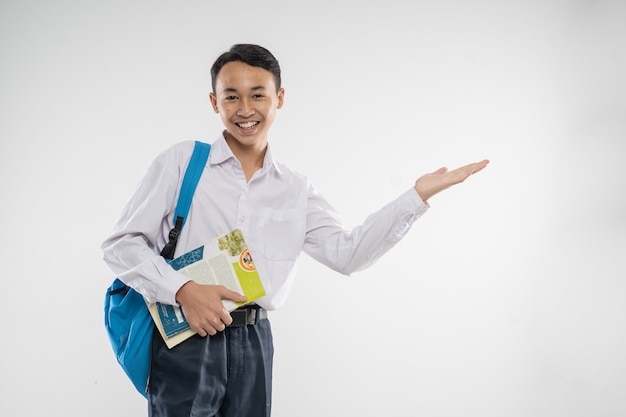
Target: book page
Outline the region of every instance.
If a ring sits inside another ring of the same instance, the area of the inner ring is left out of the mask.
[[[231,262],[227,256],[226,252],[223,252],[218,255],[210,259],[208,262],[212,268],[213,276],[216,282],[218,281],[216,277],[220,277],[219,283],[229,289],[236,292],[242,293],[242,289],[237,276],[234,270]]]

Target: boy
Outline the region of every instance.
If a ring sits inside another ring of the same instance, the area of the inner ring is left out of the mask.
[[[246,298],[223,287],[197,284],[172,269],[158,253],[167,241],[178,191],[193,147],[192,141],[179,143],[164,151],[152,164],[102,247],[105,261],[120,279],[143,295],[146,300],[180,305],[190,325],[198,334],[172,349],[166,348],[158,332],[153,336],[149,394],[149,416],[211,416],[266,417],[270,416],[273,345],[271,330],[266,311],[278,309],[286,299],[293,281],[296,263],[302,251],[336,271],[347,274],[367,267],[398,242],[414,221],[428,209],[427,200],[437,193],[483,169],[489,161],[471,164],[449,172],[443,168],[419,178],[412,187],[395,200],[367,218],[363,224],[350,231],[343,227],[338,214],[306,179],[274,160],[268,142],[268,134],[277,110],[283,106],[284,94],[278,61],[267,49],[256,45],[234,45],[214,62],[211,71],[213,88],[210,98],[214,111],[220,115],[225,129],[212,146],[209,158],[197,188],[185,226],[178,240],[176,256],[202,245],[217,236],[237,228],[243,232],[267,293],[252,306],[243,307],[249,320],[235,323],[223,306],[222,298],[242,303]]]

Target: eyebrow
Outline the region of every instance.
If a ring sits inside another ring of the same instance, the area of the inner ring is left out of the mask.
[[[238,92],[237,89],[230,87],[228,87],[223,89],[223,93],[236,93]],[[266,90],[266,87],[262,86],[263,85],[259,85],[251,88],[252,91]]]

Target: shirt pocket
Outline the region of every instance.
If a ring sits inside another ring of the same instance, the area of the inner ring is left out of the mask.
[[[265,207],[261,207],[256,212],[256,228],[261,240],[261,247],[267,259],[276,260],[286,260],[295,261],[299,257],[305,237],[306,227],[306,215],[304,210],[298,209],[285,209],[281,210]]]

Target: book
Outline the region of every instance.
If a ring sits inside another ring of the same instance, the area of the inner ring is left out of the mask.
[[[241,306],[252,302],[265,295],[265,291],[242,233],[238,228],[214,239],[209,243],[188,252],[170,261],[170,265],[176,270],[198,283],[210,285],[222,285],[231,290],[245,295],[248,300],[244,303],[237,303],[231,300],[222,300],[225,307],[228,311],[232,311]],[[148,307],[155,324],[166,344],[170,349],[195,334],[186,320],[181,307],[157,302],[152,304]]]

